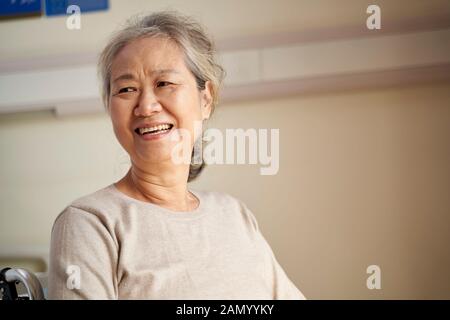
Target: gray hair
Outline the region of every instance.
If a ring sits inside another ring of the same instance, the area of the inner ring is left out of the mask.
[[[211,84],[212,106],[212,112],[219,101],[219,90],[225,75],[225,71],[216,60],[216,50],[213,42],[200,24],[191,18],[172,11],[162,11],[143,16],[135,16],[129,19],[124,28],[115,33],[101,53],[98,62],[98,71],[101,83],[101,91],[103,103],[107,111],[109,111],[109,99],[111,91],[111,68],[113,60],[122,48],[132,41],[140,38],[151,37],[163,37],[174,41],[185,54],[185,61],[187,68],[191,71],[195,78],[199,90],[205,89],[205,85],[208,80]],[[188,182],[195,179],[204,168],[204,161],[200,164],[191,164],[190,166]]]

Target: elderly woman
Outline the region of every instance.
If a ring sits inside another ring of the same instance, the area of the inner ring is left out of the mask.
[[[54,299],[304,299],[303,295],[288,278],[259,229],[254,216],[242,202],[225,193],[192,191],[186,184],[200,173],[202,166],[174,160],[174,149],[184,136],[192,153],[196,142],[203,140],[193,127],[209,118],[218,100],[218,91],[224,72],[216,62],[213,44],[200,26],[189,18],[170,12],[161,12],[132,20],[126,27],[114,35],[99,57],[99,73],[102,79],[103,100],[111,119],[116,137],[130,157],[131,167],[122,179],[102,189],[74,201],[57,217],[52,230],[49,282],[49,298]],[[190,134],[180,135],[181,129]]]

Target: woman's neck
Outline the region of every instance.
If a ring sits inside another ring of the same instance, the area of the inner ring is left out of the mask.
[[[199,204],[199,200],[188,191],[187,184],[187,175],[189,171],[189,167],[183,167],[171,168],[171,170],[158,170],[157,176],[151,172],[142,170],[133,164],[130,169],[124,177],[119,181],[115,185],[120,191],[135,199],[156,204],[162,207],[175,211],[191,211],[197,208]]]

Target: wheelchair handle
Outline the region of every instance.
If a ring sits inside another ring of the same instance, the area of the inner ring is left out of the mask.
[[[29,300],[41,300],[45,299],[42,287],[38,278],[34,274],[30,272],[25,269],[17,268],[8,268],[7,270],[3,269],[2,271],[2,275],[5,281],[13,284],[17,282],[17,281],[23,283],[27,291],[28,296]]]

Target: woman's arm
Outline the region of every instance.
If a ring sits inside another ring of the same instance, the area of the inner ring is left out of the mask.
[[[117,279],[116,275],[118,252],[117,247],[106,227],[96,215],[75,207],[69,206],[59,215],[55,222],[52,230],[50,254],[49,283],[49,299],[117,299]]]
[[[273,290],[273,299],[280,300],[305,300],[306,298],[302,293],[293,283],[288,277],[274,255],[273,251],[260,230],[256,219],[254,215],[245,204],[241,202],[241,207],[244,212],[249,224],[251,225],[257,242],[257,247],[260,248],[263,253],[266,264],[267,277]]]

